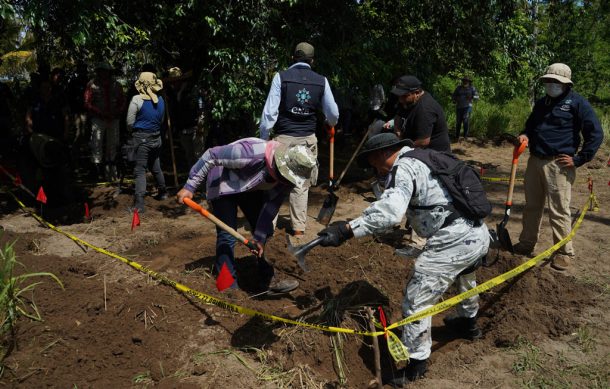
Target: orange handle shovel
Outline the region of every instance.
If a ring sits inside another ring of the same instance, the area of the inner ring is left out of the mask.
[[[240,242],[246,246],[251,250],[258,251],[258,248],[256,244],[253,240],[248,240],[234,229],[223,222],[200,205],[188,198],[183,199],[184,204],[185,204],[205,217],[212,222],[217,226],[230,234]]]

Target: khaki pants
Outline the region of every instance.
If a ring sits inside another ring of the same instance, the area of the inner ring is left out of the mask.
[[[316,166],[312,171],[312,172],[310,177],[301,188],[294,188],[290,193],[289,199],[290,207],[291,226],[294,231],[305,231],[306,228],[307,216],[308,192],[311,185],[316,185],[318,173],[318,169]],[[312,135],[304,137],[296,137],[285,135],[279,135],[272,139],[288,146],[301,145],[306,145],[316,159],[318,154],[317,147],[317,139],[315,135]]]
[[[98,164],[105,162],[115,162],[118,153],[119,143],[119,119],[105,120],[97,118],[93,118],[91,121],[92,125],[92,130],[90,143],[92,160],[93,163]]]
[[[533,249],[537,242],[545,203],[548,202],[549,216],[554,243],[558,242],[571,232],[571,213],[570,209],[571,195],[571,187],[574,182],[576,173],[575,167],[562,167],[556,163],[554,159],[548,159],[540,158],[534,155],[530,155],[525,174],[524,182],[526,203],[523,214],[522,224],[523,228],[519,240],[525,246]],[[557,251],[562,254],[574,256],[574,250],[571,241]]]

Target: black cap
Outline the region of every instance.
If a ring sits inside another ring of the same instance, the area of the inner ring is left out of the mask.
[[[369,138],[365,143],[357,157],[359,166],[364,167],[369,167],[370,165],[367,159],[370,154],[376,151],[398,146],[405,146],[414,147],[413,142],[409,139],[399,139],[395,133],[380,133]]]
[[[421,88],[421,81],[417,77],[409,75],[404,76],[400,77],[392,89],[390,93],[400,96],[404,95],[408,93],[413,92]]]

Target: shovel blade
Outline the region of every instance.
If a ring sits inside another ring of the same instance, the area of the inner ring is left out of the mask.
[[[503,223],[501,223],[497,225],[497,231],[498,239],[502,248],[508,251],[513,254],[514,254],[514,248],[508,231],[505,227]]]
[[[303,247],[304,246],[293,246],[287,234],[286,237],[288,251],[297,259],[297,262],[299,266],[304,272],[308,272],[310,270],[309,269],[305,262],[305,258],[306,252],[304,252]]]
[[[331,192],[327,196],[324,201],[323,205],[318,215],[317,220],[320,224],[327,226],[329,224],[332,217],[335,211],[338,199],[338,198],[335,194]]]
[[[376,180],[371,183],[371,185],[372,189],[375,196],[378,201],[381,197],[383,193],[383,191],[381,187],[379,182]]]

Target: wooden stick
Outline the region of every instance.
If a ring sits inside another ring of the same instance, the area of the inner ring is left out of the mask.
[[[330,147],[330,158],[329,177],[329,191],[332,190],[334,175],[334,144],[335,128],[331,126],[330,133],[330,141],[329,139]]]
[[[172,161],[174,180],[175,187],[178,188],[178,178],[175,158],[174,149],[171,119],[169,111],[169,105],[166,92],[163,89],[163,96],[165,104],[165,113],[167,118],[168,130],[169,134],[168,135],[170,146],[170,153]]]
[[[335,183],[335,187],[338,187],[344,176],[354,160],[357,154],[367,139],[371,129],[368,129],[363,137],[361,141],[353,153],[347,164],[338,179]]]
[[[104,306],[106,312],[107,310],[107,294],[106,281],[106,277],[105,274],[103,279],[104,287]]]
[[[376,387],[381,389],[383,387],[382,380],[381,370],[380,355],[380,350],[379,346],[378,337],[372,337],[372,341],[374,352],[374,360],[376,377],[376,381],[377,385],[375,386],[371,386],[373,383],[369,384],[369,388],[373,388]],[[369,319],[369,326],[371,333],[376,331],[374,323],[374,316],[373,309],[369,307],[366,307],[366,312]]]

